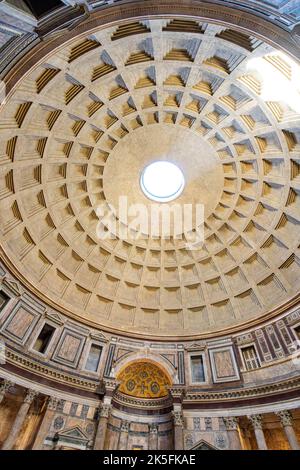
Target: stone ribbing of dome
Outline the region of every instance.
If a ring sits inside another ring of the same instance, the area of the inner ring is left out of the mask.
[[[85,322],[122,331],[175,336],[210,333],[237,326],[259,318],[299,293],[299,173],[300,117],[283,103],[262,101],[260,77],[246,68],[250,59],[274,53],[273,49],[255,38],[219,26],[183,19],[164,18],[120,24],[76,40],[50,55],[17,84],[0,113],[0,225],[3,256],[38,294]],[[114,201],[121,192],[136,202],[145,202],[136,173],[161,150],[175,161],[181,162],[193,176],[187,179],[182,199],[205,202],[205,241],[202,250],[187,251],[184,241],[156,239],[138,241],[114,240],[100,241],[96,235],[98,204]],[[290,71],[278,56],[274,66]],[[190,150],[190,163],[180,143]],[[201,184],[211,180],[215,186]]]

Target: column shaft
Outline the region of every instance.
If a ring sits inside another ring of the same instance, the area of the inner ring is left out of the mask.
[[[254,415],[248,416],[248,418],[251,422],[253,427],[257,443],[258,449],[261,450],[268,450],[262,426],[262,415],[258,414]]]
[[[290,411],[286,410],[276,413],[279,417],[286,436],[288,440],[290,447],[293,450],[300,450],[300,446],[295,433],[293,426],[293,419]]]
[[[268,449],[267,446],[263,430],[258,428],[257,428],[253,430],[255,434],[258,447],[259,450],[266,450]]]
[[[287,438],[289,442],[291,449],[296,450],[300,450],[300,446],[298,441],[294,430],[292,425],[288,425],[283,427]]]
[[[2,450],[8,450],[12,449],[21,430],[28,412],[31,405],[31,403],[29,402],[23,402],[18,412],[12,427],[7,438],[4,442],[2,448]]]

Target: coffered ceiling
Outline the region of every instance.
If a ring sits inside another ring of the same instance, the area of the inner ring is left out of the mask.
[[[3,255],[24,282],[30,284],[36,294],[83,322],[121,331],[166,336],[178,336],[216,333],[258,319],[298,294],[300,270],[299,262],[300,116],[282,101],[264,101],[260,75],[247,66],[253,57],[262,57],[289,80],[293,79],[292,66],[269,46],[251,36],[219,26],[182,18],[164,18],[120,24],[78,39],[51,54],[19,82],[0,112],[0,230]],[[139,185],[140,173],[147,163],[162,157],[178,164],[186,176],[186,187],[178,201],[203,203],[205,208],[205,239],[201,250],[188,250],[184,239],[99,240],[96,231],[99,220],[96,214],[98,204],[115,203],[120,195],[128,195],[129,202],[149,204]]]

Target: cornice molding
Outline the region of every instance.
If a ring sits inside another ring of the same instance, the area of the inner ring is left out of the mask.
[[[274,383],[259,385],[241,389],[237,389],[214,391],[198,391],[189,389],[188,387],[180,386],[180,390],[174,389],[182,398],[182,406],[194,404],[229,402],[244,400],[255,399],[268,396],[271,402],[273,397],[278,394],[300,390],[300,376],[298,376]],[[38,364],[31,360],[13,352],[8,349],[7,354],[8,362],[29,371],[39,374],[44,377],[67,385],[71,385],[88,393],[96,391],[97,383],[79,377],[75,377],[62,371],[56,371],[50,367]],[[172,399],[170,396],[159,399],[141,399],[127,396],[115,390],[112,400],[123,406],[127,406],[138,407],[147,409],[166,408],[172,404]],[[111,386],[115,386],[116,382],[112,380]],[[21,369],[20,376],[22,376]]]
[[[56,369],[52,367],[45,364],[41,364],[33,359],[25,357],[24,356],[13,351],[7,347],[6,350],[6,362],[22,368],[22,370],[26,370],[45,378],[70,386],[74,386],[83,390],[90,392],[96,392],[98,382],[72,375],[62,370]]]
[[[170,397],[167,397],[155,399],[144,399],[127,396],[124,394],[117,391],[114,395],[113,402],[117,402],[119,404],[123,406],[127,406],[136,408],[155,409],[167,408],[172,405],[172,401]]]
[[[227,401],[256,398],[268,395],[272,395],[294,390],[300,390],[300,376],[298,377],[292,378],[281,382],[261,385],[257,385],[256,387],[246,388],[238,390],[227,390],[218,392],[212,391],[195,392],[187,390],[183,402],[183,408],[185,403],[196,402]]]

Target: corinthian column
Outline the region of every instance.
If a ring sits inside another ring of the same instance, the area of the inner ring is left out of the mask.
[[[48,400],[45,413],[38,432],[34,443],[32,449],[35,450],[40,450],[42,449],[44,440],[48,433],[55,414],[59,401],[60,400],[54,397],[49,397]]]
[[[239,435],[238,428],[239,423],[238,422],[238,418],[236,417],[223,417],[223,420],[227,430],[229,438],[230,445],[230,449],[236,450],[240,450],[242,448]]]
[[[254,431],[259,451],[260,450],[268,450],[262,426],[262,416],[259,414],[256,415],[252,415],[248,416],[248,418],[252,424]]]
[[[291,449],[296,450],[300,450],[300,446],[295,433],[293,426],[293,419],[291,414],[289,411],[285,410],[286,411],[281,411],[277,413],[276,413],[280,418],[281,423],[289,443]]]
[[[0,387],[0,403],[2,402],[5,396],[5,395],[9,390],[9,388],[14,386],[14,383],[8,380],[4,380]]]
[[[12,449],[21,430],[27,415],[30,407],[33,401],[38,394],[38,393],[32,390],[28,390],[25,399],[20,407],[12,427],[7,438],[3,443],[2,450],[8,450]]]
[[[128,444],[128,436],[129,432],[130,422],[126,421],[122,421],[121,424],[120,436],[119,441],[118,449],[121,450],[127,450]]]

